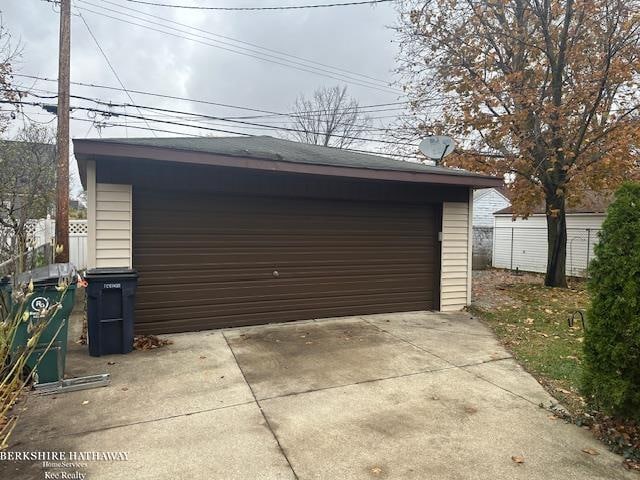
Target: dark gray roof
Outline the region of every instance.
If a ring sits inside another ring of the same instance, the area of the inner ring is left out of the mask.
[[[382,156],[355,152],[343,149],[313,145],[265,136],[253,136],[249,137],[185,137],[163,138],[121,138],[81,140],[85,142],[113,143],[123,145],[145,146],[184,151],[192,151],[231,157],[239,157],[317,165],[359,168],[378,170],[424,173],[489,178],[488,176],[457,169],[427,165],[422,163],[398,160]]]

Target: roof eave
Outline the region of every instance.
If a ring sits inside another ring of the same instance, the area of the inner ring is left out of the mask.
[[[144,159],[179,163],[228,167],[280,172],[335,176],[368,179],[464,186],[471,188],[483,188],[500,186],[504,183],[501,178],[479,175],[458,175],[454,174],[373,169],[330,165],[321,165],[266,159],[221,155],[196,151],[137,145],[122,144],[92,140],[74,139],[74,153],[78,163],[84,187],[87,179],[82,174],[86,160],[102,157],[114,157]]]

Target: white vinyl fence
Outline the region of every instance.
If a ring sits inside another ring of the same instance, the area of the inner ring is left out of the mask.
[[[87,268],[87,235],[88,229],[87,224],[87,220],[70,220],[69,225],[69,250],[70,262],[74,264],[79,271]],[[54,245],[55,239],[55,220],[49,217],[44,219],[39,219],[30,221],[27,226],[27,242],[31,247],[36,248],[46,244]]]

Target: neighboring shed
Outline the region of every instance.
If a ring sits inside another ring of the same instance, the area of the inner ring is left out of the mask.
[[[88,192],[88,267],[135,267],[140,274],[136,306],[136,331],[140,333],[165,333],[335,316],[417,310],[461,310],[470,300],[472,190],[477,187],[499,186],[502,180],[472,173],[266,137],[202,138],[169,138],[73,140],[83,184]]]
[[[545,273],[547,261],[547,229],[546,218],[543,207],[538,208],[526,219],[514,218],[511,207],[498,211],[494,216],[493,267]],[[588,263],[593,257],[593,249],[598,240],[598,235],[606,215],[605,210],[611,198],[607,195],[590,195],[582,206],[567,208],[567,246],[566,269],[567,275],[580,277],[585,276]]]
[[[490,188],[475,190],[473,204],[473,257],[472,262],[474,271],[488,268],[492,265],[494,213],[511,205],[511,204],[504,192],[504,187],[500,188]]]
[[[494,219],[493,214],[508,207],[512,204],[509,199],[505,194],[503,188],[487,188],[474,190],[473,205],[473,228],[493,228],[494,224]]]

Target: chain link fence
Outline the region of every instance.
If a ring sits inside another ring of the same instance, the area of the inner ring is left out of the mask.
[[[493,235],[492,267],[544,273],[547,265],[547,229],[538,227],[505,227],[495,226]],[[567,228],[567,245],[566,272],[568,276],[586,277],[588,264],[593,257],[593,249],[599,238],[600,228],[573,228]]]

